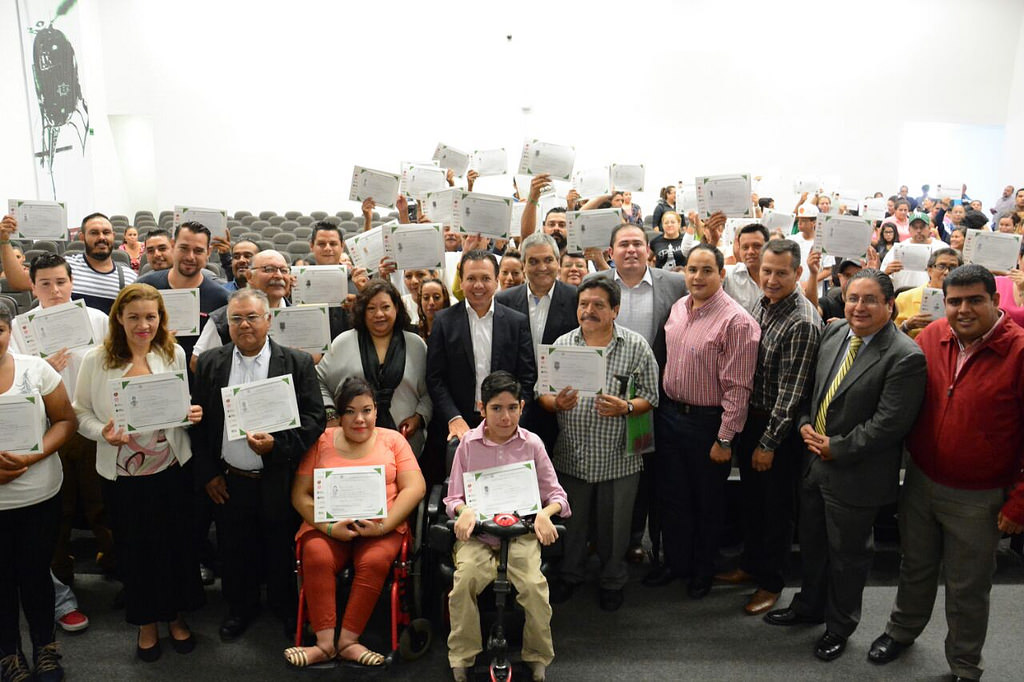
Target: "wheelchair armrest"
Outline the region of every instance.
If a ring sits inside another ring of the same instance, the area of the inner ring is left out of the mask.
[[[427,518],[432,521],[438,520],[438,516],[443,513],[444,509],[442,504],[443,496],[445,488],[440,485],[436,485],[431,488],[426,505],[426,510]]]
[[[429,543],[432,550],[438,553],[443,557],[450,557],[454,546],[454,533],[448,528],[444,522],[432,524],[429,528]]]

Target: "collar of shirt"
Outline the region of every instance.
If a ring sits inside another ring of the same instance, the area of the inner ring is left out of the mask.
[[[711,315],[726,303],[725,298],[728,297],[721,285],[718,290],[698,308],[694,309],[693,303],[694,303],[692,294],[688,295],[684,298],[684,304],[689,315],[694,316],[702,316]]]
[[[984,335],[965,345],[960,340],[951,327],[951,333],[961,352],[967,355],[971,355],[989,340],[998,328],[1005,322],[1006,316],[1003,310],[999,310],[999,316],[993,326]]]
[[[623,338],[622,328],[617,323],[613,322],[613,333],[611,341],[606,348],[611,349],[617,341]],[[588,344],[583,335],[581,327],[577,327],[572,333],[575,335],[573,339],[574,345],[583,346],[587,346]]]
[[[269,336],[265,341],[263,346],[259,352],[253,356],[244,356],[236,346],[233,351],[233,360],[241,366],[248,364],[255,366],[263,365],[269,358],[270,353],[269,342]]]
[[[613,277],[615,281],[620,283],[623,286],[628,289],[636,288],[645,283],[652,287],[653,287],[653,279],[650,267],[646,267],[644,275],[640,282],[634,287],[629,287],[621,278],[617,269],[613,270]]]
[[[538,296],[533,292],[532,286],[528,281],[526,291],[528,300],[534,302],[535,304],[545,299],[550,299],[555,285],[554,282],[545,294]]]
[[[877,335],[880,332],[876,332],[870,335],[860,337],[862,342],[861,350],[867,347]],[[849,329],[846,340],[848,344],[855,334]]]
[[[479,441],[483,444],[492,447],[499,447],[509,445],[518,440],[525,440],[525,434],[521,426],[517,428],[510,438],[502,443],[497,443],[487,438],[485,433],[486,421],[482,421],[478,426],[467,432],[463,438],[465,442]]]
[[[495,300],[492,296],[488,311],[483,316],[479,316],[473,308],[468,300],[465,301],[465,305],[468,314],[471,321],[475,319],[481,321],[493,315],[495,308]]]
[[[748,280],[753,281],[746,266],[744,262],[738,262],[734,267],[730,273],[727,273],[727,277],[731,275],[738,278],[744,278]]]

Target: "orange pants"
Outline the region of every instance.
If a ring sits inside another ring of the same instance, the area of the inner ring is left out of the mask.
[[[336,575],[351,561],[354,566],[354,576],[342,624],[344,629],[358,634],[362,633],[373,611],[393,562],[401,547],[403,536],[396,531],[379,538],[357,538],[347,543],[330,538],[316,529],[302,537],[303,587],[313,630],[318,631],[335,628],[337,623],[336,604]]]

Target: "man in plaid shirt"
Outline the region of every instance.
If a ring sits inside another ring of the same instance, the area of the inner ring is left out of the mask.
[[[745,606],[746,613],[753,615],[764,613],[774,606],[784,585],[782,573],[793,537],[792,518],[798,467],[802,452],[802,443],[795,424],[799,406],[810,390],[823,324],[815,308],[797,288],[802,272],[800,246],[789,239],[769,241],[765,246],[761,268],[761,285],[764,295],[752,313],[761,328],[758,362],[746,424],[739,438],[736,453],[741,476],[742,513],[744,529],[744,550],[739,569],[715,576],[720,581],[734,584],[754,582],[758,588]]]
[[[570,385],[555,395],[542,395],[538,401],[544,409],[557,415],[560,430],[552,460],[561,482],[576,511],[566,524],[565,549],[561,578],[550,585],[550,603],[564,602],[584,579],[592,501],[596,516],[595,540],[602,565],[600,607],[609,611],[617,610],[623,602],[623,589],[628,577],[625,554],[629,540],[632,512],[643,461],[639,455],[628,454],[626,448],[627,417],[644,414],[658,404],[658,366],[653,352],[644,337],[615,323],[621,298],[619,285],[607,278],[592,278],[584,281],[579,287],[577,313],[580,327],[558,338],[553,345],[605,347],[607,365],[604,392],[596,397],[581,397]],[[629,380],[634,383],[636,396],[630,399],[626,392]]]

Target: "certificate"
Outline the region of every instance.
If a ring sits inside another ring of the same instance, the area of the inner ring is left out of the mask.
[[[554,144],[533,139],[525,142],[521,155],[518,173],[525,175],[535,175],[547,173],[553,178],[571,181],[573,168],[575,160],[575,148],[571,146]]]
[[[68,223],[65,203],[53,201],[15,200],[8,201],[8,213],[16,218],[19,227],[13,237],[22,239],[68,241]]]
[[[575,173],[573,181],[573,186],[582,197],[593,197],[609,193],[609,182],[610,174],[609,167],[606,166],[594,169],[582,170]]]
[[[177,336],[198,336],[200,332],[200,296],[198,287],[191,289],[181,289],[159,290],[163,300],[168,319],[167,325],[169,330]]]
[[[15,454],[38,454],[42,452],[45,417],[45,410],[42,399],[38,392],[27,394],[15,394],[0,396],[0,450]]]
[[[922,296],[920,313],[929,315],[934,319],[938,319],[945,316],[945,307],[943,290],[939,288],[924,287]]]
[[[242,385],[228,386],[221,389],[221,393],[227,431],[229,440],[245,439],[247,433],[272,433],[298,427],[300,420],[292,375],[288,374]]]
[[[495,239],[508,239],[508,232],[511,221],[513,198],[472,192],[465,192],[458,201],[452,225],[452,229],[464,234],[480,234]]]
[[[416,269],[431,269],[443,267],[444,261],[443,224],[437,223],[396,224],[383,225],[383,238],[386,257],[393,261],[397,270]]]
[[[590,247],[606,248],[610,245],[611,235],[615,228],[624,223],[621,209],[611,208],[582,211],[571,211],[566,213],[567,227],[567,247],[570,252],[581,252]]]
[[[522,217],[528,209],[536,210],[536,207],[534,207],[526,201],[521,201],[513,203],[509,233],[510,237],[520,238],[521,234]]]
[[[720,240],[720,244],[730,244],[734,242],[739,231],[747,225],[758,223],[759,221],[754,218],[727,218]],[[684,232],[684,238],[683,247],[685,251],[692,247],[694,240],[693,236]]]
[[[400,187],[400,193],[408,197],[419,198],[430,192],[438,191],[447,187],[446,170],[433,164],[427,165],[408,163],[403,163],[402,167]]]
[[[963,183],[957,183],[953,184],[939,184],[937,188],[938,198],[948,198],[958,200],[962,199],[963,193]]]
[[[132,377],[126,377],[109,380],[108,385],[114,412],[114,425],[116,429],[123,430],[127,433],[144,432],[187,426],[190,402],[187,373],[182,370]]]
[[[806,176],[802,177],[799,177],[794,180],[793,191],[797,194],[802,194],[804,193],[813,194],[817,192],[821,186],[820,180],[815,177]]]
[[[348,294],[347,271],[344,265],[323,265],[321,266],[297,266],[292,268],[292,275],[296,281],[291,291],[292,295],[292,302],[297,305],[304,304],[320,303],[336,307],[341,306],[346,299]]]
[[[893,259],[902,263],[904,270],[922,272],[926,272],[927,268],[927,263],[930,257],[932,250],[930,245],[902,242],[893,246]],[[966,259],[966,241],[964,254]]]
[[[532,176],[526,175],[517,175],[514,175],[515,186],[518,190],[520,197],[528,197],[532,182]],[[541,186],[539,195],[541,198],[555,194],[555,186],[550,182]]]
[[[16,317],[14,322],[20,327],[25,343],[26,350],[30,353],[44,358],[64,348],[68,349],[92,346],[99,340],[93,338],[93,328],[84,301],[77,300],[46,308],[38,308]]]
[[[198,222],[209,229],[212,237],[225,238],[228,234],[226,210],[190,207],[175,205],[173,214],[172,233],[174,233],[181,224],[187,222]]]
[[[368,231],[358,233],[349,237],[346,241],[349,253],[355,266],[364,268],[369,272],[375,272],[379,267],[380,261],[384,255],[381,225]]]
[[[371,197],[378,206],[394,207],[394,203],[399,193],[400,175],[392,173],[364,168],[359,166],[354,166],[349,199],[353,201],[361,202]]]
[[[452,170],[456,176],[461,177],[465,175],[470,163],[471,155],[439,142],[433,156],[433,160],[438,162],[441,168]]]
[[[702,217],[708,217],[716,212],[723,212],[728,217],[753,217],[753,213],[751,197],[751,178],[749,174],[732,174],[734,175],[704,176],[696,177],[696,190],[698,210]]]
[[[480,177],[487,176],[503,175],[507,174],[508,163],[506,150],[503,147],[498,149],[484,150],[476,150],[472,155],[470,166],[471,169],[476,171]]]
[[[761,222],[769,232],[776,229],[782,230],[784,235],[789,235],[791,231],[794,221],[794,215],[789,213],[778,212],[769,209],[764,214]]]
[[[859,190],[845,189],[840,189],[837,193],[836,197],[832,202],[829,213],[838,213],[839,206],[846,206],[848,210],[859,210],[863,195]]]
[[[867,252],[873,233],[873,222],[867,219],[853,216],[825,214],[816,227],[816,235],[820,234],[820,240],[816,239],[825,254],[856,259],[866,258]],[[822,267],[828,267],[823,263]]]
[[[462,473],[466,504],[476,512],[478,520],[484,520],[502,513],[516,513],[522,516],[536,514],[542,509],[535,466],[535,462],[531,460]]]
[[[278,344],[313,354],[324,354],[329,348],[331,341],[328,312],[328,306],[324,304],[310,304],[306,305],[275,308],[271,309],[271,325],[269,334]]]
[[[696,191],[696,187],[682,187],[677,189],[677,209],[681,215],[687,215],[692,211],[698,211],[698,204]]]
[[[611,181],[611,185],[614,190],[621,191],[640,192],[644,191],[645,172],[645,168],[644,164],[631,165],[627,164],[616,164],[612,163],[610,169]]]
[[[313,475],[314,523],[320,523],[339,520],[365,520],[386,518],[387,512],[386,468],[382,466],[353,466],[332,468],[314,468]]]
[[[967,229],[963,251],[964,262],[982,265],[991,271],[1000,272],[1007,272],[1014,269],[1017,265],[1022,236],[1018,234],[991,232],[972,229]]]
[[[880,221],[885,219],[885,215],[887,211],[887,200],[884,198],[869,198],[861,201],[858,209],[860,217],[875,221]]]
[[[607,363],[605,347],[559,346],[540,344],[538,348],[538,385],[544,394],[556,394],[569,385],[583,397],[593,397],[604,392]]]
[[[454,212],[457,205],[457,201],[465,191],[457,188],[451,188],[435,192],[428,192],[420,202],[421,211],[433,222],[452,225],[454,218]]]

